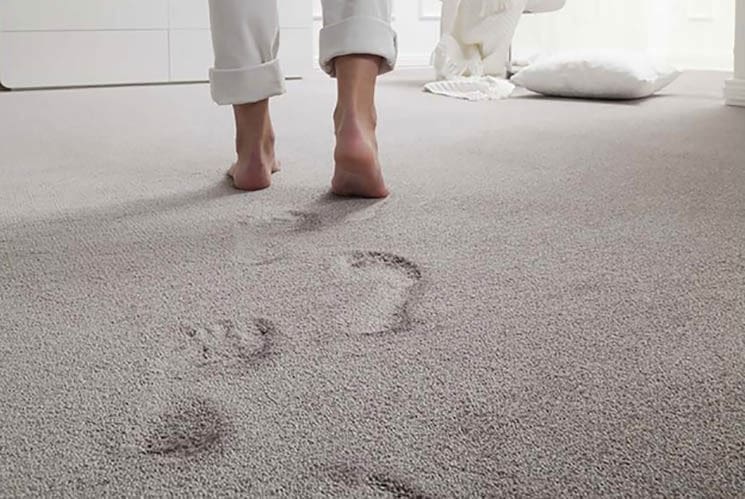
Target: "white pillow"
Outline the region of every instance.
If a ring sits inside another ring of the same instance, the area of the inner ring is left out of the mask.
[[[559,53],[541,58],[516,74],[511,80],[515,84],[541,94],[566,97],[609,99],[634,99],[647,97],[662,89],[674,81],[680,74],[676,69],[665,63],[656,61],[643,53],[601,50],[567,52]]]

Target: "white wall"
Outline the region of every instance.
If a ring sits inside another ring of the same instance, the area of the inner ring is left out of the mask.
[[[683,69],[732,69],[734,38],[734,0],[568,0],[567,6],[562,11],[546,14],[524,16],[517,33],[514,48],[516,57],[521,58],[540,51],[591,47],[640,49],[665,57]],[[439,0],[394,0],[394,24],[399,33],[400,55],[400,66],[428,64],[431,50],[437,42],[439,31]],[[320,0],[314,0],[315,31],[320,30]],[[316,58],[318,52],[316,36]]]

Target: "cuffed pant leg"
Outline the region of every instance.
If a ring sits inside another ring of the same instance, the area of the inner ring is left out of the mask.
[[[324,26],[320,35],[320,65],[330,76],[336,76],[333,61],[336,57],[355,54],[366,54],[382,57],[381,74],[392,70],[395,65],[398,52],[396,34],[391,26],[392,8],[392,0],[323,0]]]
[[[210,79],[212,96],[216,103],[223,105],[253,103],[285,92],[284,78],[277,58],[279,49],[279,24],[276,0],[209,0],[210,14],[215,61],[214,67],[210,71]]]

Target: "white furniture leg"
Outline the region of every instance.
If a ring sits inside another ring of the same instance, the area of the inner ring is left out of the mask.
[[[725,87],[725,96],[727,104],[735,106],[741,106],[745,107],[745,0],[737,0],[736,5],[735,23],[736,25],[736,37],[734,54],[735,58],[734,65],[734,78],[726,82]]]

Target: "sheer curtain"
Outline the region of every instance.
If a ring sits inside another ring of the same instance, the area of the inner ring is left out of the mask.
[[[517,60],[525,60],[538,53],[569,49],[604,48],[640,50],[661,57],[682,68],[732,70],[732,48],[734,44],[734,0],[567,0],[566,6],[560,11],[547,15],[523,16],[517,30],[513,49]]]

